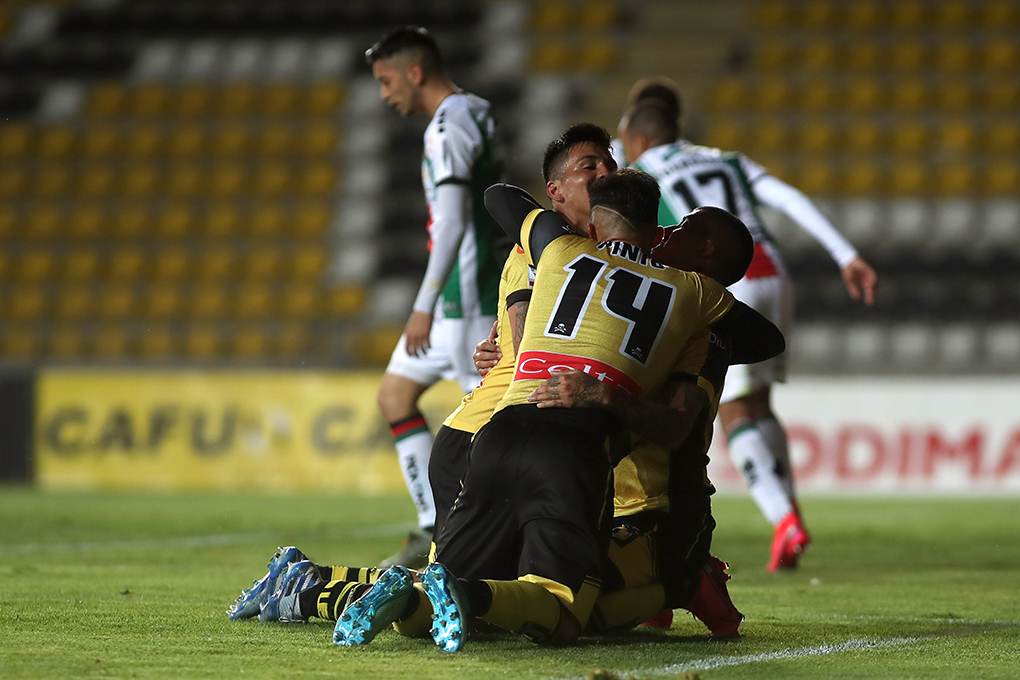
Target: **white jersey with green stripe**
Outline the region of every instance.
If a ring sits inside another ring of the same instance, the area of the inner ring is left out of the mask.
[[[461,91],[446,97],[437,109],[424,134],[422,181],[429,214],[429,234],[430,264],[418,298],[415,307],[434,308],[438,318],[466,318],[496,314],[502,262],[497,261],[495,242],[498,228],[483,206],[483,191],[498,179],[499,166],[493,144],[495,128],[488,102],[472,94]],[[462,185],[463,205],[452,207],[439,199],[444,184]],[[443,266],[434,266],[437,260]]]
[[[743,155],[692,144],[685,140],[649,148],[631,166],[651,174],[658,181],[661,192],[659,224],[664,226],[678,224],[683,216],[700,206],[713,206],[726,209],[744,222],[756,243],[772,241],[758,213],[758,201],[752,188],[753,183],[768,174],[766,170]]]

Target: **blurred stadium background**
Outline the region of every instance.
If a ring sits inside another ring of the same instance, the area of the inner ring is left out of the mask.
[[[812,240],[777,215],[769,220],[797,287],[797,325],[790,337],[794,374],[839,387],[840,376],[865,379],[864,401],[891,375],[923,380],[1020,374],[1020,3],[1014,0],[541,0],[3,0],[0,4],[0,361],[3,371],[4,477],[31,476],[30,452],[40,453],[48,410],[62,398],[35,382],[53,378],[65,386],[97,371],[148,381],[158,393],[163,377],[232,371],[236,376],[283,370],[354,371],[369,385],[382,369],[405,321],[427,257],[419,166],[423,119],[402,119],[384,106],[361,54],[391,25],[416,22],[435,32],[456,83],[492,101],[503,129],[509,180],[541,193],[540,158],[544,145],[569,123],[590,119],[614,131],[629,87],[641,76],[666,75],[680,83],[687,110],[686,136],[696,142],[742,151],[814,198],[882,276],[878,302],[869,308],[850,301],[833,263]],[[999,464],[1015,483],[1020,477],[1020,454],[1006,448]],[[112,420],[97,416],[93,441],[102,443]],[[112,386],[109,403],[132,402],[131,393]],[[286,438],[289,426],[276,424],[263,439]],[[372,390],[355,391],[373,417]],[[1014,420],[998,424],[1008,448]],[[96,397],[89,382],[79,402]],[[107,441],[125,444],[123,428]]]

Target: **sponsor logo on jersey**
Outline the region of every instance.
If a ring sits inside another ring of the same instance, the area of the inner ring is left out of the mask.
[[[624,372],[613,366],[590,358],[537,350],[529,350],[521,353],[518,359],[514,380],[547,379],[555,373],[570,370],[580,370],[595,377],[601,381],[622,389],[633,396],[640,396],[642,389],[638,383]]]

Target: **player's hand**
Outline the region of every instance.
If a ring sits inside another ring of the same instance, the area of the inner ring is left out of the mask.
[[[433,318],[432,314],[415,311],[411,314],[404,331],[406,349],[409,355],[414,356],[424,355],[430,347],[429,339]]]
[[[870,305],[874,302],[878,279],[876,272],[861,258],[857,257],[842,268],[841,273],[849,293],[854,300],[863,300],[865,304]]]
[[[498,322],[494,322],[492,328],[488,337],[477,344],[473,356],[474,363],[477,371],[483,377],[495,366],[502,357],[502,353],[500,348],[496,342],[497,336]]]
[[[579,370],[572,369],[553,374],[529,395],[528,401],[537,404],[539,408],[575,408],[608,407],[611,399],[611,388],[591,375]]]

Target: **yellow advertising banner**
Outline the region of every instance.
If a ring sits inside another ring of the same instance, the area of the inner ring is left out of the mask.
[[[382,375],[376,372],[210,372],[202,371],[134,372],[52,371],[41,372],[37,388],[35,467],[37,484],[50,488],[245,489],[284,490],[335,490],[375,493],[405,488],[387,427],[376,407],[375,393]],[[461,394],[455,382],[442,382],[426,392],[421,407],[433,431],[460,402]]]

